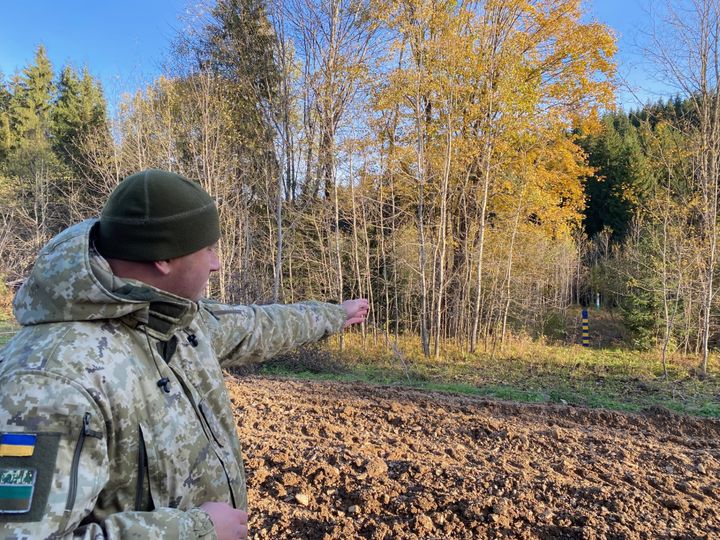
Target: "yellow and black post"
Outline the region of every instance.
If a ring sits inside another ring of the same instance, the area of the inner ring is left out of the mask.
[[[585,348],[590,346],[589,333],[589,325],[588,312],[585,308],[582,311],[582,344]]]

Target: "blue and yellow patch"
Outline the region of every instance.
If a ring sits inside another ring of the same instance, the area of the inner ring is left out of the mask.
[[[60,441],[64,434],[59,432],[38,432],[34,433],[10,432],[0,432],[0,530],[5,530],[2,525],[10,523],[38,522],[43,520],[56,467],[57,455]]]
[[[24,513],[30,511],[36,480],[36,470],[27,468],[13,468],[11,469],[0,469],[0,513],[5,514]]]
[[[37,438],[36,434],[14,433],[2,433],[0,436],[0,457],[28,457],[33,455]]]

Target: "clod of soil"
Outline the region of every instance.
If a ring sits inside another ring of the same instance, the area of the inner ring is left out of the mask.
[[[682,417],[660,408],[634,414],[549,405],[521,405],[469,397],[359,384],[303,382],[257,377],[238,378],[228,374],[226,380],[235,409],[239,435],[244,447],[248,477],[251,536],[257,539],[463,539],[470,538],[573,539],[720,538],[720,421]]]

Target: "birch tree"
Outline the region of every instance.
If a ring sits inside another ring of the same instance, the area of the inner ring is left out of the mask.
[[[693,138],[692,162],[694,166],[693,177],[701,198],[699,211],[702,224],[699,240],[703,245],[699,270],[699,276],[702,289],[700,334],[701,346],[701,373],[704,377],[707,373],[711,334],[713,330],[713,310],[717,294],[718,238],[718,198],[720,194],[720,96],[718,92],[720,69],[720,2],[716,0],[686,0],[679,5],[667,2],[660,23],[651,36],[654,45],[645,52],[655,61],[663,79],[675,87],[689,103],[697,120],[695,125],[686,126],[687,134]]]

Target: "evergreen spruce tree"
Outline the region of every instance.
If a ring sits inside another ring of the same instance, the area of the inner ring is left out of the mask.
[[[52,67],[42,44],[38,48],[33,62],[13,78],[10,89],[11,93],[8,104],[8,112],[11,141],[3,170],[3,194],[13,208],[14,219],[24,223],[25,228],[17,234],[35,243],[38,247],[67,224],[66,201],[68,194],[65,183],[69,176],[69,171],[53,150],[53,111],[56,89]]]
[[[276,91],[279,75],[273,52],[275,48],[275,37],[267,17],[265,3],[261,0],[220,0],[213,11],[215,22],[207,27],[205,41],[203,45],[205,60],[216,71],[229,80],[252,89],[252,93],[247,99],[270,99]]]
[[[213,20],[205,29],[196,51],[201,68],[209,69],[225,79],[234,107],[234,121],[240,149],[243,153],[248,153],[249,162],[260,168],[267,168],[268,157],[274,163],[273,129],[271,122],[272,115],[277,113],[273,104],[277,96],[280,74],[274,55],[277,48],[276,37],[266,13],[266,3],[262,0],[219,0],[212,12]]]
[[[5,80],[4,75],[0,71],[0,171],[2,171],[12,144],[12,133],[10,129],[10,106],[11,94]]]
[[[83,175],[82,154],[79,147],[84,135],[98,129],[103,129],[106,125],[106,105],[100,85],[94,79],[85,67],[80,78],[72,67],[68,66],[63,69],[57,84],[57,98],[54,104],[52,118],[53,149],[69,168],[77,175]]]
[[[55,151],[66,158],[70,157],[70,146],[81,125],[80,98],[80,82],[75,71],[72,67],[68,66],[63,69],[57,84],[57,98],[54,105],[53,114],[53,146]]]
[[[12,86],[12,98],[9,105],[11,126],[17,137],[17,144],[22,147],[32,146],[37,148],[45,146],[50,136],[51,124],[51,112],[55,88],[52,67],[44,48],[41,44],[36,51],[34,63],[24,69],[21,75],[15,77]]]
[[[588,156],[589,163],[597,172],[586,181],[587,206],[585,213],[585,227],[587,234],[591,237],[606,228],[612,229],[614,241],[621,241],[627,234],[635,209],[651,188],[652,182],[637,130],[626,113],[609,114],[603,118],[604,129],[600,135],[587,137],[580,141]]]

